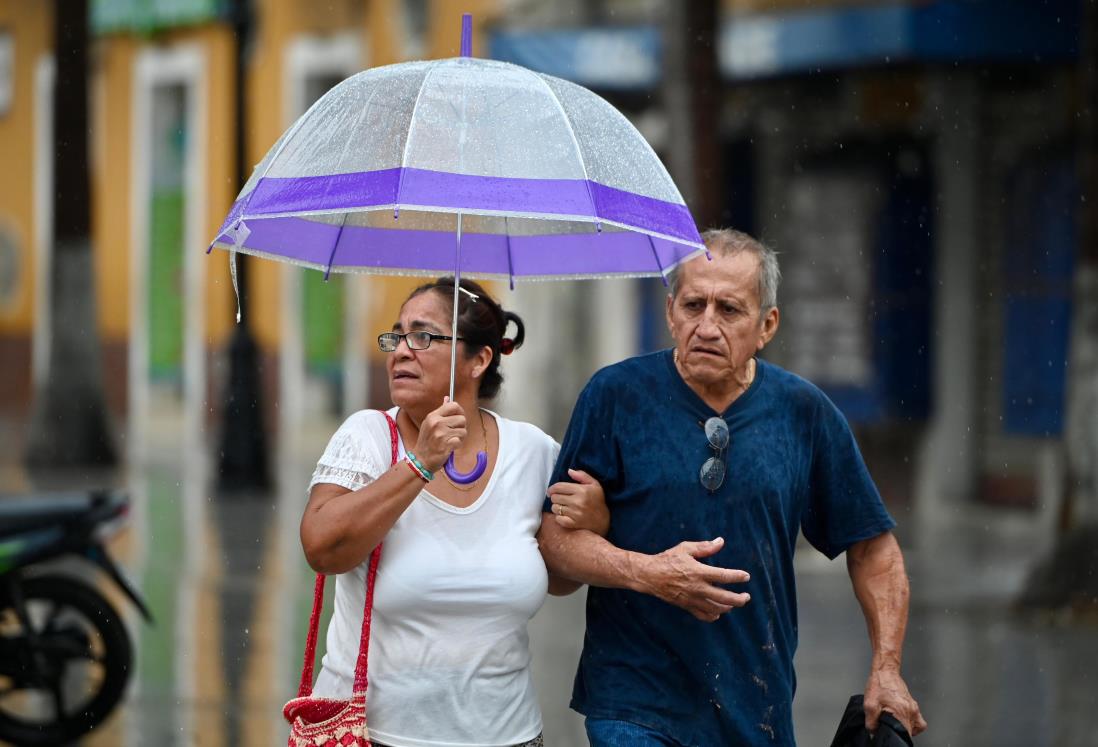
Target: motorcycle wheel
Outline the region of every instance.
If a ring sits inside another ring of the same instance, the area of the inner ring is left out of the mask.
[[[13,600],[5,600],[0,607],[0,636],[19,644],[20,664],[13,676],[0,676],[0,739],[19,745],[55,745],[69,742],[96,728],[111,712],[123,695],[131,671],[132,648],[127,628],[113,607],[93,588],[73,578],[53,575],[27,578],[20,582],[24,609],[35,636],[29,635]]]

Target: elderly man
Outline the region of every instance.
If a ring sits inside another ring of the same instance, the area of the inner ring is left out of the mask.
[[[780,274],[774,252],[745,234],[725,229],[704,234],[713,259],[696,258],[673,272],[666,314],[675,348],[621,362],[596,373],[580,396],[563,442],[538,539],[551,573],[588,586],[586,635],[571,706],[583,714],[593,747],[664,745],[793,745],[792,707],[797,626],[793,558],[798,532],[831,559],[845,552],[854,591],[866,618],[873,657],[864,696],[867,726],[874,731],[881,709],[891,712],[914,734],[927,726],[899,671],[910,595],[901,552],[891,530],[894,526],[867,471],[846,421],[826,396],[809,382],[755,357],[773,337],[780,321],[775,296]],[[579,512],[598,511],[603,490],[611,519],[607,538],[571,526]]]

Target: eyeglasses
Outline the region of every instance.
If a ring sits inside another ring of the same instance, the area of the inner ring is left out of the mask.
[[[378,338],[379,349],[383,352],[394,352],[399,345],[403,338],[410,350],[426,350],[434,340],[451,341],[455,339],[461,341],[465,339],[461,337],[456,338],[449,336],[436,334],[425,331],[414,331],[407,333],[398,333],[392,332],[380,334]]]
[[[703,424],[699,420],[699,425],[703,426],[709,445],[716,453],[705,461],[699,472],[699,478],[701,483],[710,493],[714,493],[723,483],[726,472],[725,452],[729,443],[729,432],[727,424],[722,418],[714,416],[710,418]]]

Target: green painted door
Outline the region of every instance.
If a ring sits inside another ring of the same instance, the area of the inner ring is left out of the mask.
[[[303,283],[303,306],[305,335],[304,350],[306,361],[306,369],[309,375],[328,378],[339,375],[342,369],[344,298],[345,283],[343,276],[333,275],[326,282],[321,272],[304,270]]]
[[[162,86],[154,90],[153,101],[151,143],[151,188],[149,196],[148,277],[149,351],[149,376],[154,381],[181,387],[183,344],[183,254],[185,203],[184,184],[184,158],[186,147],[186,95],[183,86]]]

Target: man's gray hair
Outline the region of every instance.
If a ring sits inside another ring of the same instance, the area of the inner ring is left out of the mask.
[[[755,238],[741,231],[726,228],[706,230],[701,236],[710,253],[722,257],[737,254],[742,251],[748,251],[755,255],[759,261],[758,284],[758,293],[760,301],[760,312],[764,313],[777,306],[777,292],[781,277],[781,273],[776,252]],[[679,264],[668,275],[671,296],[676,297],[683,264]]]

